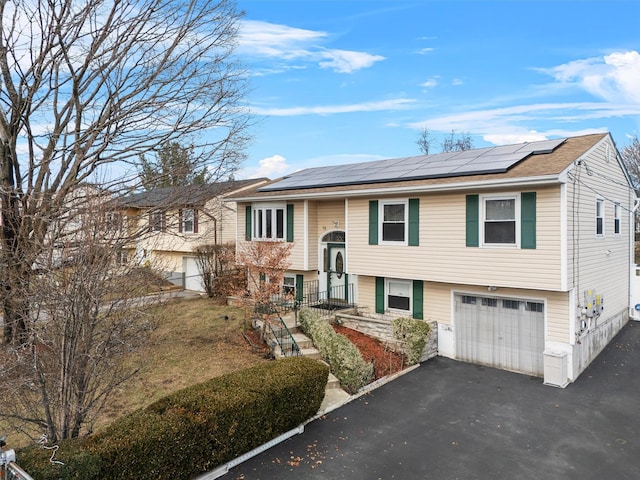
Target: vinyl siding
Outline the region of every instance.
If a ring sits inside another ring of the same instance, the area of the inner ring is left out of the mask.
[[[317,217],[317,222],[316,241],[326,233],[333,230],[345,230],[345,200],[337,200],[335,201],[326,201],[318,202]],[[335,222],[338,222],[338,226],[335,226]]]
[[[570,316],[569,303],[569,294],[565,292],[555,292],[536,290],[501,288],[494,292],[489,292],[485,289],[464,285],[455,285],[444,283],[424,282],[424,319],[430,321],[436,321],[442,324],[453,326],[453,294],[458,293],[467,293],[473,295],[498,298],[509,298],[528,299],[545,302],[546,308],[546,336],[545,341],[570,342],[569,320]],[[359,276],[358,290],[359,294],[359,307],[370,313],[375,312],[375,277]]]
[[[291,264],[290,268],[297,270],[304,270],[304,204],[301,200],[297,202],[293,202],[294,219],[293,232],[293,248],[292,248],[289,260]],[[286,202],[290,204],[292,202]]]
[[[369,198],[351,199],[349,203],[349,245],[350,251],[349,266],[352,273],[375,276],[391,276],[437,282],[538,289],[561,289],[560,187],[537,188],[536,249],[486,247],[466,247],[466,192],[442,193],[420,196],[420,246],[368,245],[368,220]]]
[[[626,185],[626,180],[616,158],[614,145],[610,145],[611,159],[606,162],[606,147],[608,138],[596,145],[593,151],[583,157],[583,164],[575,167],[568,176],[567,191],[567,216],[568,238],[567,272],[569,288],[576,288],[576,302],[583,302],[585,289],[595,289],[597,294],[603,294],[605,309],[600,321],[625,309],[628,305],[628,289],[631,247],[630,240],[632,225],[629,211],[633,205],[633,193]],[[596,198],[604,199],[604,237],[596,238]],[[614,204],[617,200],[621,205],[621,232],[619,236],[614,235]]]

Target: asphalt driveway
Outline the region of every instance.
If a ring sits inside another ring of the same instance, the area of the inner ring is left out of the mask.
[[[565,389],[544,386],[541,379],[440,358],[432,359],[411,372],[306,425],[305,431],[230,470],[223,479],[259,479],[438,479],[640,479],[640,322],[630,322],[579,378]]]

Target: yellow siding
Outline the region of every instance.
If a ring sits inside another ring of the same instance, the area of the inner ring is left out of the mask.
[[[317,239],[326,233],[333,230],[345,230],[345,200],[337,200],[335,201],[326,201],[318,202],[318,205],[316,239]]]
[[[308,270],[318,270],[318,254],[319,244],[317,236],[318,228],[318,202],[314,201],[307,201],[307,220],[308,230],[306,233],[308,240]],[[308,280],[316,280],[318,275],[314,272],[314,278]]]
[[[608,139],[596,147],[590,154],[585,156],[581,165],[575,167],[568,176],[567,190],[568,244],[567,266],[568,286],[576,289],[576,300],[582,303],[584,299],[584,290],[593,289],[604,296],[605,309],[603,319],[609,314],[614,314],[623,310],[628,306],[628,286],[631,261],[631,247],[629,237],[632,226],[630,211],[633,207],[633,194],[617,161],[613,145],[609,144],[610,160],[606,159]],[[595,215],[596,198],[604,199],[604,236],[597,239]],[[617,236],[613,234],[614,202],[621,202],[621,234]]]
[[[561,289],[560,260],[560,187],[537,189],[537,248],[532,250],[513,248],[465,247],[466,220],[465,215],[465,192],[431,194],[419,196],[420,202],[420,247],[378,245],[368,245],[368,219],[369,199],[350,199],[349,204],[349,264],[351,272],[361,274],[464,284],[489,285],[539,289]]]
[[[424,319],[447,325],[453,325],[452,313],[453,309],[453,295],[458,292],[490,297],[528,299],[545,302],[546,308],[546,319],[545,340],[549,341],[570,342],[570,333],[569,326],[571,315],[569,308],[569,294],[565,292],[555,292],[523,289],[501,288],[494,292],[489,292],[485,289],[463,285],[456,285],[444,283],[424,282]],[[375,313],[375,277],[359,276],[358,289],[358,306],[368,313]]]
[[[296,270],[304,270],[304,202],[300,201],[294,203],[294,238],[293,247],[291,251],[290,258],[291,265],[290,268]]]

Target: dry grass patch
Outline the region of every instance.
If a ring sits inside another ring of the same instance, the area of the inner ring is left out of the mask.
[[[241,334],[248,324],[242,308],[220,305],[208,298],[174,300],[165,305],[150,308],[150,312],[159,316],[159,324],[152,336],[150,344],[143,350],[131,355],[129,362],[141,368],[140,373],[119,388],[102,414],[97,427],[112,421],[119,416],[145,406],[172,392],[217,376],[267,361],[263,351],[255,351]]]

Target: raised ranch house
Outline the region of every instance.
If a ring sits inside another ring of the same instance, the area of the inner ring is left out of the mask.
[[[132,245],[127,254],[135,257],[137,262],[144,264],[148,262],[164,272],[167,278],[188,290],[203,291],[202,280],[197,265],[194,249],[202,244],[221,244],[236,241],[236,206],[234,202],[222,202],[223,198],[232,193],[238,193],[248,188],[264,184],[266,179],[219,182],[208,184],[159,188],[130,195],[118,202],[120,214],[124,213],[130,228],[140,232],[136,242]]]
[[[308,169],[230,197],[238,207],[238,241],[290,241],[294,243],[284,287],[304,290],[304,295],[357,304],[360,314],[385,322],[402,315],[437,322],[439,355],[541,377],[548,384],[562,387],[575,380],[629,319],[633,252],[633,216],[637,197],[611,136],[606,133],[441,154]],[[315,284],[315,293],[305,286]]]

